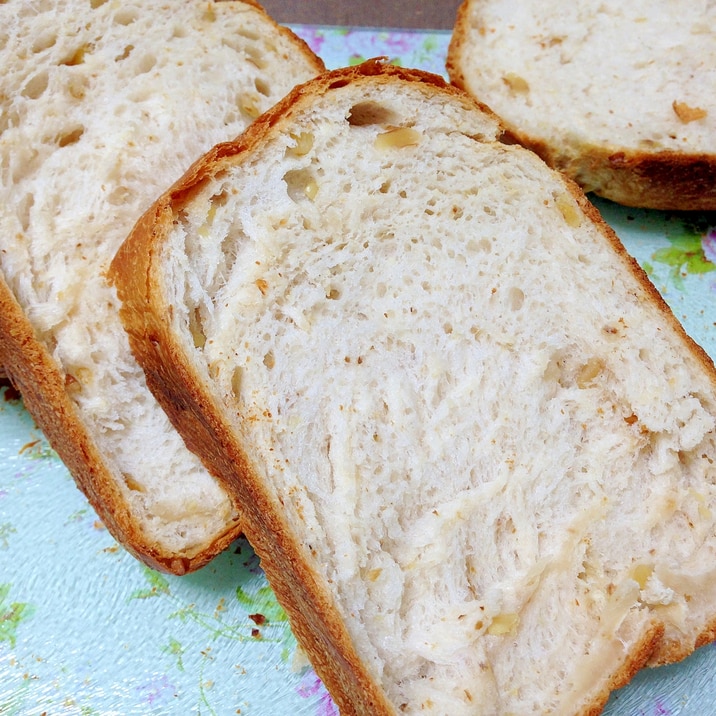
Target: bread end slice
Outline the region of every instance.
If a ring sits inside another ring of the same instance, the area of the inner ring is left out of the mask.
[[[585,190],[628,206],[667,210],[713,211],[716,207],[716,106],[713,101],[716,60],[713,49],[714,9],[673,2],[604,3],[580,0],[567,7],[557,2],[529,2],[517,6],[507,0],[465,0],[459,9],[448,52],[447,69],[452,82],[487,103],[503,120],[515,140],[535,151],[549,164],[576,180]]]

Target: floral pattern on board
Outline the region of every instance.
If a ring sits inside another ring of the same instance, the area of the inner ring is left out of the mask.
[[[683,290],[685,276],[711,273],[716,271],[716,229],[706,226],[704,222],[689,221],[684,223],[679,230],[666,232],[666,237],[670,245],[656,250],[652,257],[654,262],[663,264],[670,267],[670,276],[672,284],[679,290]]]

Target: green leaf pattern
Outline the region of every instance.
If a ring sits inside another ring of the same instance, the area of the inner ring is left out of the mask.
[[[11,648],[16,645],[18,629],[22,622],[32,617],[35,608],[30,604],[19,602],[9,601],[9,596],[12,586],[10,583],[0,584],[0,642],[8,642]]]
[[[690,275],[697,275],[710,273],[716,270],[716,264],[708,258],[706,252],[710,247],[714,236],[713,231],[701,226],[691,223],[686,223],[677,230],[666,233],[669,245],[654,252],[652,257],[653,261],[669,267],[669,274],[671,281],[678,290],[684,290],[684,279]]]

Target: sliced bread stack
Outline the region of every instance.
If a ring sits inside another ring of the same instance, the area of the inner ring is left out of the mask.
[[[235,141],[215,147],[147,211],[113,261],[110,274],[122,301],[121,317],[149,384],[188,444],[232,490],[245,509],[245,528],[303,646],[344,714],[501,714],[599,714],[611,690],[627,682],[640,667],[679,660],[716,635],[716,370],[706,354],[689,339],[646,277],[574,183],[547,167],[535,154],[506,140],[496,116],[432,75],[372,63],[333,72],[299,87]]]
[[[239,504],[189,451],[147,389],[142,372],[132,356],[118,317],[116,293],[104,279],[110,260],[143,211],[204,152],[221,140],[232,138],[298,83],[318,74],[324,67],[303,42],[277,24],[254,2],[51,0],[10,0],[0,4],[0,288],[0,363],[24,397],[25,403],[115,538],[151,566],[179,573],[198,568],[239,534]]]

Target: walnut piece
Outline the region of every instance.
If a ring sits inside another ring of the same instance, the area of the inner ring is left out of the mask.
[[[681,122],[686,123],[702,119],[708,115],[707,111],[698,107],[692,107],[683,102],[679,102],[675,100],[672,104],[674,111]]]

